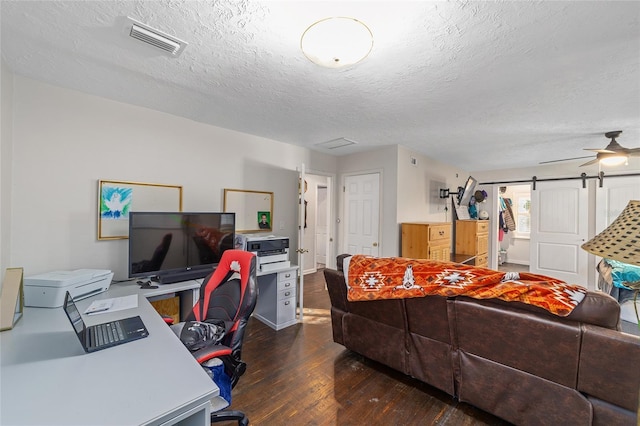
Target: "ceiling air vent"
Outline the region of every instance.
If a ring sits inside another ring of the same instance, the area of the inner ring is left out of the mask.
[[[186,42],[143,24],[131,18],[128,18],[131,24],[129,35],[134,38],[167,52],[174,56],[178,56],[183,51],[187,44]]]
[[[316,144],[318,147],[331,150],[331,149],[335,149],[344,147],[355,144],[358,142],[342,137],[328,141]]]

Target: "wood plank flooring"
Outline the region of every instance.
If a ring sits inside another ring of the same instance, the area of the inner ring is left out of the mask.
[[[461,403],[441,391],[352,352],[333,342],[330,321],[330,301],[326,291],[323,273],[305,275],[305,300],[304,322],[276,332],[253,317],[249,321],[243,347],[243,358],[248,364],[247,371],[233,390],[232,409],[245,411],[252,425],[338,425],[342,426],[357,425],[489,425],[504,426],[508,423],[465,403]]]

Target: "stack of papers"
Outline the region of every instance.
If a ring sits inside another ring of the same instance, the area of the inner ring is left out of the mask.
[[[138,308],[138,294],[121,297],[108,299],[94,300],[91,304],[84,312],[85,314],[92,315],[103,313],[113,312],[127,309]]]

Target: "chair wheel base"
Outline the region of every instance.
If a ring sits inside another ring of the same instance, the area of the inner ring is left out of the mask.
[[[223,410],[215,413],[211,413],[211,423],[227,421],[237,420],[239,426],[249,426],[249,420],[243,412],[234,410]]]

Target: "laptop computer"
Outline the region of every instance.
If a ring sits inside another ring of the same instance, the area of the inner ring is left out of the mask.
[[[75,331],[81,344],[86,352],[94,352],[103,349],[143,338],[148,336],[148,332],[144,324],[139,316],[131,317],[86,327],[81,315],[73,299],[67,290],[63,308]]]

